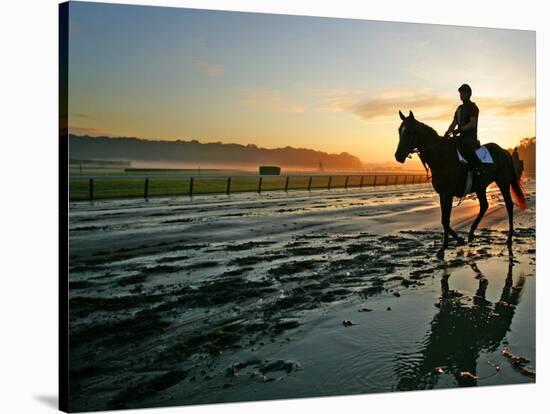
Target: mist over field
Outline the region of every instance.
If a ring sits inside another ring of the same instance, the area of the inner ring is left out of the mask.
[[[321,164],[326,169],[355,169],[363,167],[361,160],[357,157],[348,153],[332,154],[311,149],[287,147],[270,149],[258,147],[252,144],[247,145],[215,143],[201,143],[195,140],[189,141],[159,141],[134,138],[119,138],[79,136],[70,134],[70,159],[120,160],[128,160],[150,163],[176,164],[183,169],[187,164],[195,169],[198,164],[205,168],[242,168],[246,169],[263,164],[273,164],[278,166],[305,169],[319,169]]]

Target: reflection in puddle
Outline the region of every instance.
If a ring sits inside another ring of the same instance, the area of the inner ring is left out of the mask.
[[[511,254],[508,261],[508,271],[498,301],[492,302],[486,299],[489,282],[475,262],[470,265],[476,276],[477,288],[473,296],[467,296],[449,287],[449,282],[452,276],[446,271],[441,279],[441,292],[437,306],[439,310],[430,323],[430,330],[423,339],[420,351],[413,353],[402,353],[398,355],[396,369],[397,383],[395,387],[398,390],[430,389],[440,382],[462,386],[476,385],[480,378],[477,372],[478,362],[481,354],[498,350],[510,329],[516,308],[520,301],[526,279],[523,274],[519,275],[514,282],[513,272],[514,268],[513,256]],[[500,372],[500,365],[487,361],[494,367],[496,372]],[[534,370],[526,370],[528,375],[534,376]],[[455,381],[449,381],[449,375]]]

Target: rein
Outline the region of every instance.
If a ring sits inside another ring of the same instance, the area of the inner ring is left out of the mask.
[[[409,158],[413,158],[411,154],[418,154],[420,160],[421,160],[422,164],[426,171],[426,178],[428,181],[432,178],[429,174],[430,169],[428,164],[422,154],[423,151],[425,153],[424,154],[430,150],[438,144],[438,141],[422,151],[416,147],[414,148],[408,156]]]
[[[422,154],[422,152],[425,154],[439,143],[440,142],[437,142],[429,146],[421,152],[416,146],[407,157],[412,158],[412,154],[418,154],[419,157],[426,171],[426,176],[427,180],[431,180],[431,176],[429,175],[429,171],[430,169],[425,159]],[[466,195],[467,194],[465,194],[460,197],[458,204],[454,207],[458,207],[461,203]]]

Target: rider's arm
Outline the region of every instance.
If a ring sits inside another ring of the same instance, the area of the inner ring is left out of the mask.
[[[468,131],[476,128],[477,122],[477,118],[476,116],[472,116],[469,121],[469,122],[462,126],[461,129],[463,131]]]
[[[455,111],[455,114],[453,118],[453,120],[450,125],[446,133],[444,134],[446,135],[448,134],[455,129],[458,123],[457,120],[457,116]]]

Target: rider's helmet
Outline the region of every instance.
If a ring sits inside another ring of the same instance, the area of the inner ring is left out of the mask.
[[[471,96],[472,92],[472,91],[471,87],[467,84],[462,84],[458,89],[459,92],[461,92],[463,91],[467,93]]]

